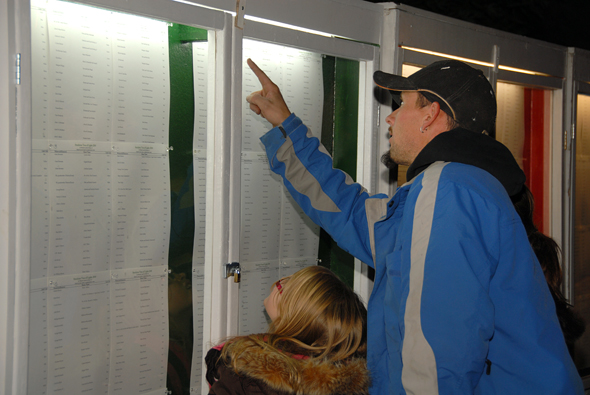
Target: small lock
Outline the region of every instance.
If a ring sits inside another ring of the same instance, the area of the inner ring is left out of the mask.
[[[241,280],[241,270],[239,262],[233,262],[231,263],[227,263],[225,266],[225,278],[231,277],[232,275],[234,279],[234,283],[239,283]]]

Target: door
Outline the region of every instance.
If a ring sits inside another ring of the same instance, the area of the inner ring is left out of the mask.
[[[66,393],[180,393],[191,388],[201,390],[203,349],[211,334],[211,294],[214,280],[222,283],[220,276],[212,276],[213,261],[226,260],[213,250],[216,229],[211,216],[223,219],[227,212],[222,205],[212,206],[215,175],[211,157],[225,155],[213,135],[223,133],[223,124],[216,123],[211,114],[225,111],[214,99],[223,96],[224,86],[213,83],[229,62],[222,46],[231,15],[179,3],[128,3],[120,10],[56,1],[32,1],[30,10],[32,67],[31,194],[29,345],[27,393]]]

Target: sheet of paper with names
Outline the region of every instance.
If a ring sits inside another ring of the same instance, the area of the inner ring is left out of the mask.
[[[193,256],[192,281],[193,315],[193,351],[191,368],[190,387],[191,392],[197,393],[201,390],[204,354],[208,349],[203,350],[203,332],[204,322],[203,311],[204,297],[205,259],[206,201],[207,145],[207,116],[208,60],[208,42],[194,42],[192,46],[193,60],[193,75],[195,107],[193,146],[193,174],[195,225]]]
[[[263,301],[269,293],[273,283],[280,278],[291,274],[304,267],[316,264],[319,241],[319,227],[310,220],[293,201],[284,187],[281,178],[270,171],[267,158],[259,138],[273,127],[267,121],[251,112],[245,98],[251,93],[261,89],[259,81],[246,64],[246,59],[251,58],[279,87],[291,111],[301,118],[315,136],[319,137],[321,128],[323,100],[322,55],[315,53],[273,44],[244,40],[243,85],[243,128],[241,189],[242,200],[240,255],[242,278],[240,285],[239,334],[261,333],[267,330],[268,324],[263,305]]]
[[[165,388],[168,347],[167,285],[168,277],[167,259],[170,222],[168,140],[169,92],[168,27],[166,23],[74,4],[51,1],[33,1],[31,10],[33,58],[33,172],[30,352],[28,390],[30,394],[57,393],[128,394],[132,393],[161,394]]]

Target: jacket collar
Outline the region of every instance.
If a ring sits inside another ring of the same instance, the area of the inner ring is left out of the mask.
[[[472,132],[462,128],[458,128],[440,134],[430,141],[422,150],[407,170],[407,179],[410,180],[423,171],[431,164],[437,161],[456,162],[475,166],[488,172],[501,182],[510,197],[522,189],[526,179],[525,175],[507,147],[489,136]]]
[[[237,357],[236,362],[239,373],[263,381],[272,388],[289,393],[312,395],[329,395],[333,394],[352,395],[366,394],[369,386],[369,375],[366,365],[366,359],[356,359],[336,364],[330,362],[308,358],[295,358],[276,350],[262,349],[258,347],[252,347]]]

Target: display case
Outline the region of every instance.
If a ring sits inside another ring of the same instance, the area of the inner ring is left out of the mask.
[[[389,173],[378,160],[390,146],[385,119],[394,104],[372,84],[375,69],[406,75],[434,61],[446,58],[460,59],[483,71],[494,87],[499,105],[495,137],[509,147],[525,172],[536,201],[535,220],[540,229],[558,242],[563,252],[564,294],[582,315],[588,318],[587,275],[587,137],[590,57],[587,53],[460,21],[395,3],[374,4],[358,0],[259,0],[250,2],[222,0],[83,0],[68,2],[53,0],[7,0],[0,7],[0,65],[1,173],[0,287],[6,296],[0,299],[1,394],[105,393],[208,393],[202,358],[210,347],[233,335],[263,332],[269,323],[261,303],[274,281],[307,265],[323,264],[337,273],[367,301],[372,290],[371,273],[365,264],[346,254],[298,209],[268,166],[259,138],[272,126],[249,110],[245,97],[261,87],[245,62],[250,57],[280,86],[289,108],[299,116],[334,158],[334,165],[348,173],[371,193],[392,193],[405,179],[405,168]],[[583,376],[587,374],[588,333],[577,345],[574,357]]]
[[[564,221],[569,232],[568,256],[571,263],[569,280],[565,285],[575,310],[580,313],[586,324],[590,318],[590,295],[588,291],[588,282],[590,277],[589,264],[590,251],[587,246],[590,239],[590,219],[588,209],[590,201],[589,179],[590,173],[590,52],[571,48],[568,52],[568,88],[571,92],[566,103],[566,110],[564,120],[564,148],[567,153],[564,159],[564,169],[567,175],[565,187],[570,193],[566,200],[569,210],[564,213]],[[584,380],[586,388],[590,387],[590,337],[587,330],[574,346],[574,360]]]
[[[8,54],[18,47],[19,70],[18,93],[3,111],[19,110],[9,128],[19,127],[18,142],[10,136],[10,169],[20,173],[5,174],[11,196],[21,198],[9,221],[20,237],[2,240],[11,245],[7,277],[15,279],[6,318],[11,327],[2,334],[16,338],[6,362],[20,364],[22,369],[6,371],[8,387],[16,393],[122,393],[207,393],[203,363],[206,350],[232,335],[262,332],[269,326],[261,304],[271,283],[305,265],[330,264],[351,286],[355,280],[355,260],[320,262],[320,231],[294,205],[279,182],[270,175],[257,139],[271,127],[246,108],[245,96],[260,86],[244,63],[251,56],[280,85],[292,109],[303,118],[330,144],[336,158],[349,150],[366,161],[347,160],[343,165],[354,175],[359,167],[368,181],[377,162],[367,153],[377,129],[371,79],[379,54],[380,8],[369,4],[326,1],[323,13],[337,6],[348,16],[329,28],[307,17],[297,6],[284,20],[266,19],[268,10],[286,11],[272,2],[247,8],[221,2],[136,1],[124,2],[11,1],[6,12],[18,10],[14,24],[5,27],[13,47],[1,47]],[[364,22],[351,28],[345,21],[363,16]],[[343,126],[334,132],[332,120]]]

